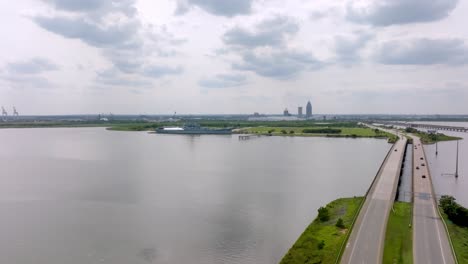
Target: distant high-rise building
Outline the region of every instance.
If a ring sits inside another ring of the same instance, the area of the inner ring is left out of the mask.
[[[301,117],[302,117],[303,113],[303,107],[299,106],[298,109],[298,116]]]
[[[288,109],[287,108],[283,111],[283,115],[286,116],[290,116]]]
[[[309,100],[306,106],[306,117],[308,117],[308,118],[312,116],[312,106]]]

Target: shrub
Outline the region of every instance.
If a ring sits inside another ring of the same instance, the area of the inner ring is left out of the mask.
[[[337,221],[335,226],[341,229],[344,229],[345,228],[344,221],[343,222],[342,218],[339,218]]]
[[[468,227],[468,209],[463,207],[457,203],[455,202],[455,198],[451,196],[443,195],[440,199],[439,201],[440,205],[445,213],[446,213],[448,217],[454,224],[465,227]]]
[[[319,134],[320,133],[333,134],[337,134],[341,133],[342,130],[341,129],[331,128],[318,128],[316,129],[303,129],[302,132],[305,133],[315,133]]]
[[[411,128],[412,127],[407,127],[406,129],[405,127],[405,132],[410,133],[414,133],[418,132],[417,129]]]
[[[287,134],[287,131],[283,129],[284,130],[281,130],[282,135],[283,134]]]
[[[320,251],[321,250],[324,248],[325,244],[324,240],[322,240],[318,243],[317,247]]]
[[[292,130],[288,133],[292,134],[296,133]]]
[[[324,222],[329,220],[329,218],[330,218],[328,209],[325,207],[320,207],[318,210],[318,217],[321,222]]]

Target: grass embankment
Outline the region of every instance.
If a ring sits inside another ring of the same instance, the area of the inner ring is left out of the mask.
[[[388,263],[391,264],[398,263],[400,264],[413,263],[412,252],[412,228],[410,227],[412,216],[412,204],[404,202],[395,202],[393,207],[395,211],[391,211],[388,220],[385,241],[383,260],[384,264]]]
[[[443,195],[439,201],[439,205],[441,209],[441,213],[445,221],[456,256],[460,264],[468,264],[468,209],[457,203],[455,197]]]
[[[463,139],[459,137],[450,136],[440,133],[427,133],[422,131],[416,130],[418,129],[408,127],[403,131],[406,133],[411,133],[419,137],[420,138],[422,143],[425,144],[433,144],[437,142],[444,141],[449,141]]]
[[[299,127],[287,127],[265,126],[259,126],[257,127],[252,127],[246,128],[241,130],[242,133],[247,133],[268,135],[309,136],[316,136],[339,137],[347,137],[356,138],[361,137],[384,138],[388,138],[390,143],[397,139],[397,137],[389,133],[365,127],[355,126],[357,127],[319,127],[315,126]]]
[[[457,256],[458,262],[460,264],[468,264],[468,227],[464,227],[457,225],[450,221],[445,213],[442,213],[448,228],[449,234],[452,241],[455,252]]]
[[[440,133],[436,134],[431,134],[422,132],[418,132],[417,131],[416,136],[420,137],[421,140],[423,144],[433,144],[437,142],[444,141],[449,141],[463,139],[459,137],[450,136],[443,134]]]
[[[363,199],[362,197],[356,197],[352,198],[341,198],[329,203],[326,207],[329,213],[329,220],[323,222],[317,217],[306,229],[279,263],[284,264],[323,263],[321,264],[334,263],[340,253],[341,246],[346,238],[347,233],[351,231],[350,227]],[[344,228],[337,227],[336,224],[339,218],[343,219]]]

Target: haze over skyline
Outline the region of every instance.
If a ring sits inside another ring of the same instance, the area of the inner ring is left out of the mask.
[[[182,114],[247,114],[255,112],[280,114],[285,107],[295,114],[298,105],[304,107],[310,99],[315,113],[344,114],[468,114],[468,33],[465,28],[468,23],[468,2],[456,0],[368,0],[364,1],[248,0],[227,1],[205,0],[80,0],[19,0],[0,2],[1,35],[0,50],[0,104],[10,109],[14,105],[21,114],[91,114],[107,112],[118,114],[170,114],[175,111]]]

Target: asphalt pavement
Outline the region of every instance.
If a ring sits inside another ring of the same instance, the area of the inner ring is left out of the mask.
[[[437,210],[431,178],[422,143],[418,137],[412,136],[413,140],[413,190],[414,194],[413,217],[413,258],[415,264],[451,264],[455,262],[451,249],[446,231]]]
[[[391,149],[380,170],[376,177],[377,177],[368,194],[365,202],[359,214],[350,236],[340,263],[355,263],[364,264],[366,263],[373,264],[382,262],[386,228],[388,217],[395,198],[397,186],[407,140],[404,136],[400,138]]]

